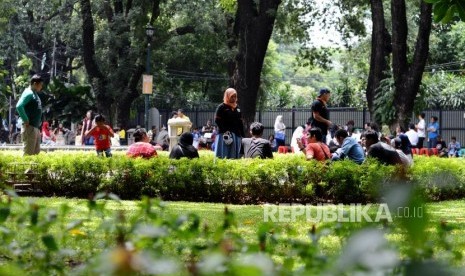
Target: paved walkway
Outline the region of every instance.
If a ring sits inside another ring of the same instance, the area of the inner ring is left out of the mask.
[[[41,145],[41,151],[49,152],[58,150],[61,151],[95,151],[95,146],[76,146],[72,145],[58,146],[51,146]],[[16,145],[6,144],[8,145],[4,145],[0,146],[0,150],[23,150],[23,146],[21,145]],[[128,147],[129,146],[113,146],[111,147],[112,151],[127,151]]]

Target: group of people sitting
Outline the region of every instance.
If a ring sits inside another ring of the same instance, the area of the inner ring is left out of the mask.
[[[406,166],[411,166],[413,162],[410,144],[406,135],[400,135],[391,141],[384,139],[378,132],[370,129],[362,133],[359,137],[342,128],[335,130],[334,136],[329,143],[324,143],[322,133],[320,129],[316,127],[311,127],[307,126],[301,137],[296,137],[298,149],[304,153],[307,160],[314,159],[320,161],[330,160],[335,161],[348,159],[358,164],[362,164],[367,156],[375,158],[384,164],[391,165],[400,164]]]
[[[157,156],[157,150],[163,150],[158,144],[153,143],[151,138],[143,128],[140,128],[135,131],[133,135],[134,139],[134,143],[130,145],[127,152],[127,156],[134,157],[140,157],[148,159]],[[179,159],[185,157],[190,159],[199,157],[198,151],[193,145],[193,136],[191,132],[182,133],[176,146],[174,146],[170,153],[169,157],[172,159]]]
[[[75,133],[71,131],[67,128],[61,123],[54,123],[50,124],[47,120],[42,123],[41,131],[42,139],[42,144],[47,145],[63,145],[72,144],[75,137]]]

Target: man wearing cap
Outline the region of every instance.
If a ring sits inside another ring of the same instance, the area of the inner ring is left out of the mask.
[[[327,108],[327,103],[330,97],[330,90],[326,88],[320,89],[318,98],[312,103],[312,115],[310,119],[311,123],[311,127],[317,127],[321,129],[322,135],[322,139],[323,143],[326,143],[326,137],[328,132],[328,128],[333,124],[329,119],[329,112]]]
[[[43,81],[40,75],[36,74],[30,79],[30,86],[24,90],[16,106],[17,111],[23,122],[23,126],[21,130],[22,139],[24,143],[24,155],[34,155],[40,152],[40,129],[42,122],[42,110],[41,101],[37,93],[41,91],[43,87]]]

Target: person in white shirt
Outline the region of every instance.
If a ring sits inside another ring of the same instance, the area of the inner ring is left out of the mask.
[[[425,113],[422,113],[418,116],[419,122],[416,126],[418,135],[418,139],[417,148],[421,149],[422,147],[423,149],[423,143],[425,139],[426,135],[425,131],[426,127],[425,120],[424,121],[425,115]]]
[[[409,123],[409,129],[405,134],[407,135],[412,146],[412,147],[416,148],[419,140],[419,138],[418,134],[415,130],[415,126],[412,122],[410,125]]]

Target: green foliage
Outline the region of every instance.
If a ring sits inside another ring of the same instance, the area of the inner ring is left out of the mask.
[[[0,114],[8,110],[8,95],[12,94],[11,93],[11,90],[9,86],[5,85],[5,78],[7,75],[9,73],[5,70],[0,69],[0,110]],[[0,58],[0,68],[3,66],[3,62]]]
[[[90,86],[75,85],[67,83],[63,83],[57,79],[53,79],[47,87],[47,91],[43,93],[45,99],[42,104],[46,111],[45,116],[49,119],[57,119],[61,121],[68,121],[69,123],[76,122],[81,120],[85,111],[94,109],[94,98],[91,92]]]
[[[465,183],[463,180],[465,176],[465,167],[463,167],[463,160],[459,159],[451,159],[446,162],[441,159],[435,157],[429,158],[421,159],[421,166],[414,166],[412,169],[412,175],[413,181],[419,185],[420,189],[425,194],[426,198],[433,200],[437,200],[461,198],[465,197],[465,190],[464,192]]]
[[[26,157],[21,162],[37,162],[40,185],[44,195],[56,195],[70,197],[87,198],[89,194],[95,194],[101,192],[118,194],[122,199],[137,199],[143,196],[160,197],[166,200],[180,200],[214,202],[248,203],[267,202],[314,202],[327,201],[347,203],[354,202],[377,202],[380,190],[389,183],[408,180],[417,185],[427,200],[441,200],[465,196],[465,168],[458,158],[454,160],[422,157],[415,158],[415,165],[406,171],[399,167],[383,166],[371,159],[359,166],[349,161],[337,162],[329,164],[313,161],[306,161],[301,156],[287,155],[277,155],[275,159],[268,160],[252,159],[230,160],[216,159],[210,154],[202,154],[201,158],[192,160],[185,159],[173,160],[162,154],[158,157],[149,160],[129,158],[121,154],[116,153],[113,158],[101,158],[88,153],[74,153],[70,155],[63,152],[56,152]],[[10,163],[21,160],[19,156],[5,152],[0,152],[0,181],[4,184],[9,177]]]
[[[427,270],[439,275],[459,275],[460,271],[456,264],[462,265],[461,243],[452,243],[453,234],[460,230],[444,222],[433,222],[427,207],[416,193],[405,184],[386,192],[386,203],[393,211],[398,207],[423,209],[422,216],[408,218],[392,216],[392,221],[383,220],[372,223],[312,223],[299,216],[297,221],[286,222],[282,221],[263,221],[263,209],[257,215],[250,212],[241,215],[252,219],[252,226],[247,226],[249,222],[238,219],[238,212],[231,211],[242,206],[224,207],[222,215],[204,205],[195,206],[187,204],[168,203],[144,197],[131,208],[114,194],[100,193],[84,201],[57,202],[53,199],[22,199],[10,191],[0,197],[0,253],[3,259],[0,273],[6,275],[220,275],[320,275],[367,274],[418,275]],[[325,244],[329,239],[338,244],[335,251],[325,249]],[[279,206],[288,210],[287,218],[299,206]],[[318,209],[329,211],[329,206],[306,206],[314,211]],[[398,242],[392,242],[392,236],[400,235],[402,240]],[[271,205],[263,205],[250,210],[267,208]]]
[[[448,23],[456,17],[460,17],[460,20],[465,21],[465,3],[461,0],[424,0],[425,2],[433,4],[433,10],[435,23],[436,22]]]
[[[234,14],[237,8],[237,1],[235,0],[220,0],[219,3],[222,9],[231,14]]]
[[[422,86],[421,97],[417,98],[417,104],[427,108],[433,109],[440,108],[453,110],[462,109],[465,107],[465,89],[463,85],[463,76],[457,75],[452,73],[440,72],[439,72],[425,76]]]
[[[384,79],[380,82],[380,86],[374,100],[375,121],[382,124],[391,125],[395,121],[396,115],[395,107],[391,104],[394,100],[394,79],[391,77]]]

